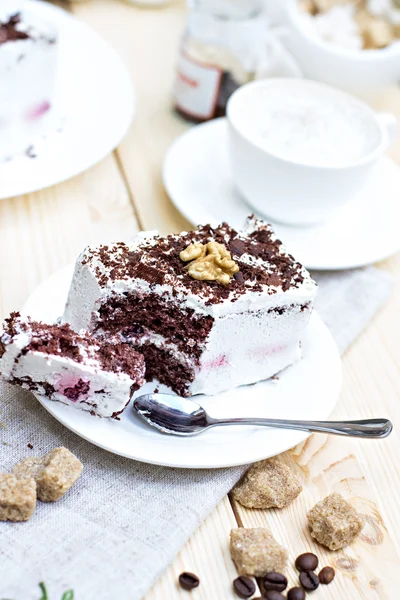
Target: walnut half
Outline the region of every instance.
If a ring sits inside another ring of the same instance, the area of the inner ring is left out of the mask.
[[[239,266],[232,260],[231,255],[224,245],[216,242],[209,242],[205,245],[198,243],[191,244],[184,250],[180,254],[180,259],[184,262],[189,262],[186,268],[190,276],[197,280],[217,281],[225,285],[229,284],[232,276],[239,271]]]

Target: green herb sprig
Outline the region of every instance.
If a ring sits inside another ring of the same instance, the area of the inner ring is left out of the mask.
[[[49,600],[47,589],[44,583],[40,581],[39,585],[42,595],[40,599],[38,600]],[[73,590],[69,590],[65,592],[64,592],[62,596],[61,600],[74,600],[75,596],[74,597],[74,592]]]

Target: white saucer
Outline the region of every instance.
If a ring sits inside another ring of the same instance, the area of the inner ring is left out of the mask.
[[[116,147],[126,132],[132,120],[134,108],[134,96],[130,77],[117,53],[93,30],[63,10],[46,2],[28,0],[29,8],[36,11],[45,21],[52,24],[59,32],[60,39],[58,85],[56,109],[61,127],[35,146],[36,157],[21,156],[0,164],[0,199],[32,192],[56,184],[74,176],[100,161]]]
[[[276,223],[265,217],[274,227],[278,235],[298,260],[311,269],[333,270],[358,267],[379,261],[397,252],[400,248],[400,236],[398,230],[400,219],[400,168],[390,158],[382,158],[361,193],[349,204],[343,208],[329,221],[320,225],[308,227],[296,227]],[[227,153],[227,119],[219,119],[192,128],[176,140],[169,149],[164,162],[163,173],[164,184],[172,201],[181,213],[194,225],[210,223],[215,225],[226,220],[234,227],[240,227],[248,214],[254,212],[236,190],[231,179]]]
[[[129,406],[118,421],[93,417],[89,413],[37,396],[38,400],[57,420],[83,438],[113,453],[144,462],[174,467],[191,468],[217,468],[249,463],[278,454],[298,444],[308,436],[301,432],[245,427],[216,428],[195,437],[185,438],[165,435],[143,424]],[[337,348],[328,330],[318,315],[314,314],[302,342],[304,354],[303,359],[280,374],[277,381],[271,380],[239,388],[213,396],[197,396],[196,399],[208,409],[211,415],[236,417],[245,416],[258,416],[317,420],[327,418],[333,409],[339,394],[341,383],[341,363]],[[41,320],[53,322],[63,311],[73,270],[71,266],[56,273],[37,288],[30,297],[24,307],[24,313]],[[148,383],[137,394],[154,390],[155,384]],[[169,391],[163,385],[160,390]]]

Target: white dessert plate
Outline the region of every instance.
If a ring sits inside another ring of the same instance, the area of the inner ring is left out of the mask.
[[[195,437],[175,437],[161,433],[142,422],[134,413],[130,405],[121,416],[120,421],[95,417],[84,411],[58,403],[37,395],[38,400],[57,420],[83,438],[96,445],[113,453],[144,462],[173,467],[190,468],[210,468],[225,467],[249,463],[281,453],[306,439],[308,433],[253,427],[227,427],[215,428]],[[279,374],[277,379],[239,388],[212,396],[196,396],[196,400],[213,415],[234,417],[249,416],[307,419],[326,419],[330,414],[338,398],[341,385],[341,362],[337,348],[327,328],[318,315],[314,313],[302,341],[304,355],[300,361]],[[73,271],[72,265],[56,273],[37,288],[30,297],[24,307],[23,312],[34,318],[49,322],[54,322],[63,311]],[[157,384],[148,382],[136,395],[153,391]],[[169,391],[165,386],[159,386],[161,391]]]
[[[322,224],[311,226],[290,226],[277,223],[267,217],[259,216],[272,223],[277,234],[297,259],[310,269],[333,270],[353,268],[373,263],[389,257],[400,249],[400,237],[398,233],[398,224],[400,220],[400,168],[391,159],[384,157],[379,162],[361,192],[329,221]],[[210,223],[215,225],[226,219],[234,227],[242,226],[246,216],[254,211],[234,187],[230,172],[227,148],[227,119],[218,119],[192,128],[175,140],[168,151],[164,161],[163,174],[164,185],[172,201],[181,213],[194,225]]]
[[[55,105],[59,128],[33,147],[35,157],[19,156],[0,164],[0,199],[32,192],[61,182],[82,172],[101,160],[117,146],[125,134],[132,120],[135,106],[133,87],[129,75],[117,53],[92,29],[63,10],[46,2],[28,0],[29,8],[58,30],[60,43],[57,94]]]

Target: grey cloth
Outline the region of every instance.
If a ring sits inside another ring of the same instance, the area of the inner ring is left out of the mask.
[[[43,409],[32,395],[12,386],[0,384],[0,421],[5,425],[0,430],[1,470],[7,471],[24,456],[42,454],[57,446],[66,446],[84,462],[84,473],[73,489],[57,503],[39,503],[32,519],[26,523],[0,523],[0,599],[21,600],[39,600],[38,582],[45,581],[51,600],[59,600],[66,589],[74,589],[76,600],[139,600],[172,561],[187,539],[241,476],[246,467],[214,470],[190,470],[172,469],[142,464],[110,454],[88,443],[63,427]],[[315,274],[320,287],[318,309],[332,332],[341,351],[354,339],[388,297],[392,283],[390,276],[372,267],[367,269],[334,274]],[[33,451],[26,448],[29,443],[34,445]]]

